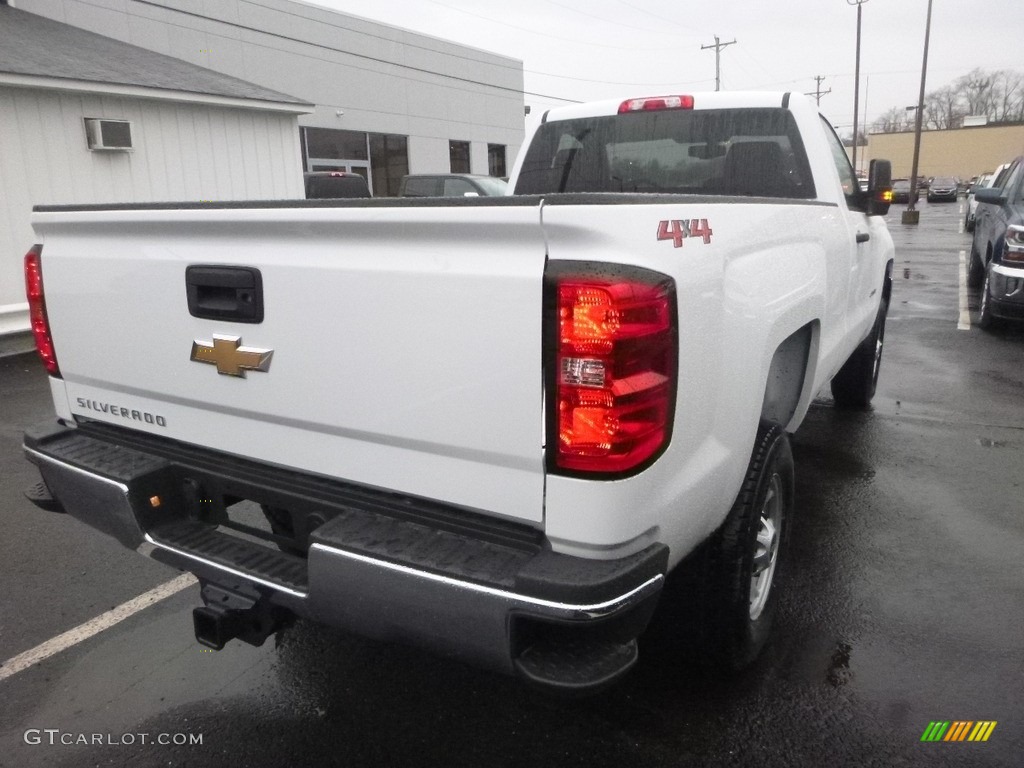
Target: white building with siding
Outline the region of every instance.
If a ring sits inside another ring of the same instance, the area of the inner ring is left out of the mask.
[[[294,0],[9,0],[19,8],[298,97],[315,105],[314,111],[299,118],[304,170],[347,170],[367,175],[374,196],[396,195],[402,174],[464,172],[506,177],[524,138],[523,66],[521,61]]]
[[[34,240],[29,221],[32,205],[85,203],[303,198],[301,151],[297,117],[312,112],[313,105],[298,98],[5,5],[0,1],[0,336],[28,328],[21,259]],[[131,146],[108,150],[90,143],[89,127],[101,127],[115,144]]]

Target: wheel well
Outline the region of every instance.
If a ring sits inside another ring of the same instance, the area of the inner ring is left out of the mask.
[[[774,354],[769,370],[760,419],[780,424],[784,427],[790,422],[796,412],[804,387],[813,335],[813,322],[798,330],[781,343]]]

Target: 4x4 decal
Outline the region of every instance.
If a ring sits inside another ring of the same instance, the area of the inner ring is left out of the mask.
[[[707,219],[668,220],[659,221],[657,232],[657,240],[673,240],[673,247],[682,248],[684,239],[693,237],[702,239],[704,244],[710,244],[713,232]]]

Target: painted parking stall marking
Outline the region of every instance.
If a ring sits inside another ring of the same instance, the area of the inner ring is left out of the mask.
[[[36,664],[45,660],[110,628],[139,612],[197,583],[197,579],[191,574],[185,573],[82,624],[12,658],[0,665],[0,682]]]
[[[967,268],[966,251],[962,250],[959,253],[959,314],[957,326],[958,330],[970,330],[971,326],[968,300],[967,281]]]

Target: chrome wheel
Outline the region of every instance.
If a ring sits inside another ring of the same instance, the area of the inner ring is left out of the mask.
[[[777,472],[771,476],[759,516],[751,576],[749,616],[752,621],[757,621],[768,601],[777,564],[780,544],[784,501],[782,479]]]

